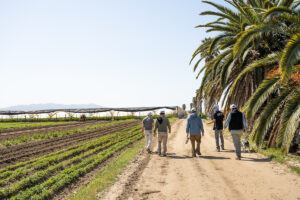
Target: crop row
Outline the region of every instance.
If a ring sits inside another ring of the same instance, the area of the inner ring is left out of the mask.
[[[0,129],[18,128],[31,127],[43,126],[54,125],[62,124],[66,124],[69,122],[44,122],[34,123],[18,122],[16,123],[0,123]]]
[[[134,121],[130,119],[128,120],[115,121],[108,123],[100,124],[91,126],[87,126],[80,128],[75,128],[71,130],[58,131],[50,133],[38,134],[32,134],[34,135],[20,137],[6,140],[1,142],[0,143],[1,144],[5,146],[10,146],[28,142],[31,141],[33,141],[47,139],[63,136],[86,131],[90,130],[94,130],[100,128],[116,125],[132,121]]]
[[[65,152],[57,153],[56,154],[49,157],[45,157],[37,160],[36,161],[19,168],[14,168],[14,170],[7,170],[3,173],[0,174],[0,186],[2,186],[7,185],[7,184],[17,180],[22,177],[28,175],[28,174],[38,170],[47,168],[49,165],[53,165],[57,163],[61,162],[69,158],[73,158],[78,155],[90,149],[90,153],[93,153],[99,150],[101,150],[103,144],[108,143],[115,142],[116,138],[117,138],[119,142],[122,138],[131,136],[131,134],[128,134],[124,135],[121,133],[126,133],[129,131],[136,131],[137,127],[135,127],[123,131],[108,135],[82,146]]]
[[[66,181],[77,177],[77,175],[73,177],[69,174],[70,170],[76,169],[76,170],[81,171],[80,175],[84,174],[97,165],[102,160],[107,158],[119,149],[141,138],[140,131],[140,127],[136,125],[136,127],[121,131],[98,139],[68,151],[61,151],[55,155],[51,154],[49,157],[45,156],[32,162],[28,162],[28,166],[23,164],[16,170],[11,170],[12,168],[0,174],[3,180],[2,184],[12,183],[11,185],[0,190],[0,198],[8,198],[11,196],[16,195],[11,199],[28,199],[31,197],[35,199],[42,199],[52,194],[50,191],[55,191],[62,188],[70,182]],[[58,179],[60,183],[52,182],[55,178],[60,177]],[[17,178],[21,178],[25,177],[17,182],[12,184]],[[43,193],[39,192],[41,187],[47,187],[42,189]],[[66,180],[62,184],[61,180]],[[19,191],[26,189],[25,191],[21,192]],[[45,189],[49,191],[45,193]],[[40,183],[43,184],[36,185]]]

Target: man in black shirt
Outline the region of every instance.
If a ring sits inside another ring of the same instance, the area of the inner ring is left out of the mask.
[[[215,132],[216,147],[218,152],[220,152],[219,137],[221,141],[221,147],[223,151],[224,149],[224,144],[223,129],[223,125],[224,115],[220,110],[219,112],[219,107],[216,103],[213,108],[213,113],[212,117],[213,121],[208,124],[213,123],[214,123],[214,125],[213,129]]]

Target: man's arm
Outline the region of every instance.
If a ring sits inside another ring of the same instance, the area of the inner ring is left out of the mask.
[[[243,121],[243,125],[245,133],[245,137],[249,136],[248,135],[247,130],[247,126],[245,116],[243,112],[242,117]]]
[[[226,129],[230,122],[231,118],[231,112],[227,117],[227,118],[224,125],[224,129]]]
[[[144,133],[144,119],[142,122],[142,133]]]
[[[204,136],[204,129],[202,119],[200,117],[200,129],[202,133],[202,136]]]
[[[213,121],[207,123],[207,124],[211,124],[216,122],[216,119],[211,120]]]
[[[171,132],[171,126],[168,118],[167,120],[167,124],[169,132],[170,135]]]
[[[154,135],[156,135],[156,131],[158,127],[158,121],[156,120],[155,122]]]
[[[190,129],[190,124],[188,119],[187,121],[186,127],[186,131],[187,137],[189,137]]]

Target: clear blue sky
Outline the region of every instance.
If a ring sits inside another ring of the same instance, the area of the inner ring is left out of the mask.
[[[12,0],[6,1],[2,0],[0,4],[0,83],[1,87],[0,108],[12,105],[39,103],[61,103],[65,104],[92,103],[110,107],[176,105],[189,104],[201,81],[196,79],[189,62],[191,55],[202,39],[208,36],[203,29],[194,29],[196,25],[210,21],[208,17],[198,16],[200,12],[212,8],[205,5],[199,0],[116,0],[112,1],[104,0],[32,0],[22,1]]]

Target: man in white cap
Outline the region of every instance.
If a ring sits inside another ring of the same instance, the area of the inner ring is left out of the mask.
[[[216,148],[218,152],[220,152],[220,148],[219,139],[220,137],[221,143],[221,147],[223,151],[224,149],[224,144],[223,129],[223,125],[224,115],[219,109],[219,105],[215,104],[213,108],[213,113],[212,117],[213,121],[207,124],[215,123],[214,124],[213,129],[215,132]]]
[[[241,142],[240,140],[243,133],[243,129],[245,132],[245,137],[247,137],[247,127],[245,118],[244,114],[240,112],[235,104],[232,104],[230,107],[232,111],[228,116],[225,123],[224,127],[225,129],[228,125],[229,126],[229,130],[231,133],[234,145],[237,158],[235,159],[240,160],[241,160]]]
[[[146,148],[148,153],[151,153],[151,148],[152,136],[152,132],[154,124],[154,121],[152,117],[152,112],[149,112],[147,117],[143,119],[142,124],[142,132],[144,133],[146,142]]]
[[[161,154],[161,143],[163,143],[163,156],[166,156],[167,148],[168,131],[170,135],[171,133],[171,126],[169,121],[167,117],[165,117],[165,111],[161,111],[160,114],[160,115],[157,119],[155,123],[154,136],[156,135],[156,131],[158,130],[158,149],[157,151],[160,156]]]

